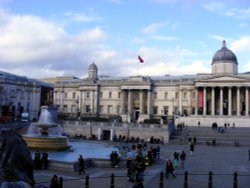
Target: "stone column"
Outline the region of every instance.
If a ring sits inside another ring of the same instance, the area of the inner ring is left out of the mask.
[[[95,106],[95,113],[98,114],[99,112],[99,93],[97,89],[95,92],[94,90],[94,94]]]
[[[246,85],[245,92],[245,116],[249,116],[249,90],[247,86]]]
[[[125,90],[121,90],[121,102],[120,100],[121,104],[121,112],[119,113],[124,114],[126,113],[125,110]]]
[[[195,91],[195,115],[198,115],[198,89],[196,86]]]
[[[63,105],[64,95],[64,91],[61,91],[60,102],[60,109],[62,113],[63,111]]]
[[[132,94],[131,90],[128,90],[128,113],[130,116],[132,111],[131,110],[132,107],[131,104]]]
[[[228,89],[228,116],[231,116],[232,114],[232,89],[230,86]]]
[[[180,88],[179,93],[179,112],[181,116],[182,113],[182,92]]]
[[[206,87],[204,87],[203,90],[203,115],[206,115],[207,109],[207,102],[206,104],[207,98],[206,99],[207,96]]]
[[[147,100],[147,114],[149,114],[150,116],[151,112],[151,107],[152,109],[151,104],[151,100],[152,102],[151,97],[151,90],[148,90],[147,95],[148,93]]]
[[[91,113],[94,113],[94,99],[95,101],[94,96],[94,91],[90,91],[91,97],[91,108],[90,106],[91,110]]]
[[[211,108],[211,115],[214,116],[215,114],[215,89],[216,88],[212,87],[212,97],[211,104],[212,102],[211,106],[212,110]]]
[[[240,116],[240,87],[237,87],[237,116]]]
[[[140,114],[144,114],[145,112],[144,111],[144,107],[143,94],[143,90],[141,90],[140,93]]]
[[[220,87],[220,115],[223,115],[223,87]]]

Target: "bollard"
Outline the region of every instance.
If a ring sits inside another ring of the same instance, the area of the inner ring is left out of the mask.
[[[212,188],[213,187],[212,176],[212,172],[210,170],[209,175],[208,184],[208,188]]]
[[[89,176],[87,174],[85,182],[85,188],[89,188]]]
[[[110,188],[114,188],[115,187],[114,184],[114,174],[112,172],[111,177],[111,179]]]
[[[188,188],[188,172],[186,170],[184,177],[184,188]]]
[[[237,172],[235,172],[234,175],[234,179],[233,188],[238,188],[238,183]]]
[[[63,178],[61,176],[59,179],[59,187],[62,188],[63,188]]]
[[[164,188],[163,176],[163,172],[161,172],[160,175],[160,183],[159,188]]]

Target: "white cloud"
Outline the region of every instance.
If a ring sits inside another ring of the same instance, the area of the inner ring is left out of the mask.
[[[142,29],[142,32],[146,34],[151,34],[159,32],[160,30],[166,26],[167,26],[168,23],[166,22],[160,22],[158,23],[153,23],[147,26]]]
[[[246,36],[242,37],[238,40],[234,41],[231,45],[231,47],[233,51],[238,53],[243,52],[245,52],[250,53],[250,36]]]
[[[209,11],[214,12],[217,14],[241,20],[245,20],[250,19],[250,8],[244,8],[246,9],[240,8],[235,8],[233,4],[231,9],[230,5],[231,4],[225,4],[225,2],[213,1],[203,5],[203,9],[204,8]]]
[[[93,12],[90,12],[86,14],[87,13],[78,13],[70,11],[65,12],[64,14],[68,19],[79,22],[89,22],[98,21],[102,20],[102,18],[98,16],[94,15],[93,16]]]
[[[82,75],[85,70],[96,57],[103,57],[102,61],[105,62],[105,58],[111,55],[101,55],[104,54],[113,54],[113,51],[104,45],[106,38],[106,33],[99,28],[93,28],[83,31],[79,34],[73,35],[66,33],[64,29],[56,24],[42,19],[38,17],[27,15],[12,15],[2,11],[0,19],[0,53],[1,69],[5,71],[23,75],[27,74],[30,77],[42,77],[51,75],[72,74],[78,76]]]

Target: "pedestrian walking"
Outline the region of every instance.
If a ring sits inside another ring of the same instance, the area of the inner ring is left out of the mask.
[[[78,171],[80,176],[82,173],[85,174],[85,162],[82,156],[83,155],[79,155],[78,162],[79,166],[79,170]]]
[[[176,177],[174,173],[174,168],[172,163],[170,159],[167,159],[166,164],[166,170],[165,168],[166,172],[166,175],[165,176],[167,180],[169,178],[169,174],[171,174],[174,179]]]
[[[186,154],[183,150],[180,155],[181,167],[183,170],[184,168],[186,158]]]

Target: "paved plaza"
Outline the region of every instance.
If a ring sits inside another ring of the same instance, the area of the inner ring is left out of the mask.
[[[175,170],[176,178],[163,179],[164,188],[182,188],[184,185],[184,174],[187,170],[189,174],[188,179],[188,187],[197,188],[207,188],[209,176],[208,175],[210,171],[213,173],[212,180],[213,188],[233,188],[234,177],[233,175],[236,171],[238,175],[238,188],[249,188],[250,182],[250,162],[248,156],[248,147],[230,147],[197,145],[195,146],[194,157],[189,155],[189,145],[165,145],[161,147],[161,159],[145,170],[144,187],[146,188],[159,187],[160,183],[160,173],[165,171],[165,162],[167,158],[171,158],[174,152],[183,150],[187,153],[187,157],[184,170],[180,166]],[[98,187],[106,188],[110,187],[111,175],[113,172],[115,176],[115,188],[132,188],[133,184],[129,182],[126,176],[126,168],[88,168],[86,171],[89,176],[89,187],[92,188],[100,188]],[[39,171],[35,171],[35,180],[37,184],[43,182],[44,185],[48,185],[48,183],[53,174],[56,174],[64,179],[63,186],[65,188],[78,188],[85,187],[85,176],[76,174],[78,172],[63,172],[47,170],[43,170]]]

